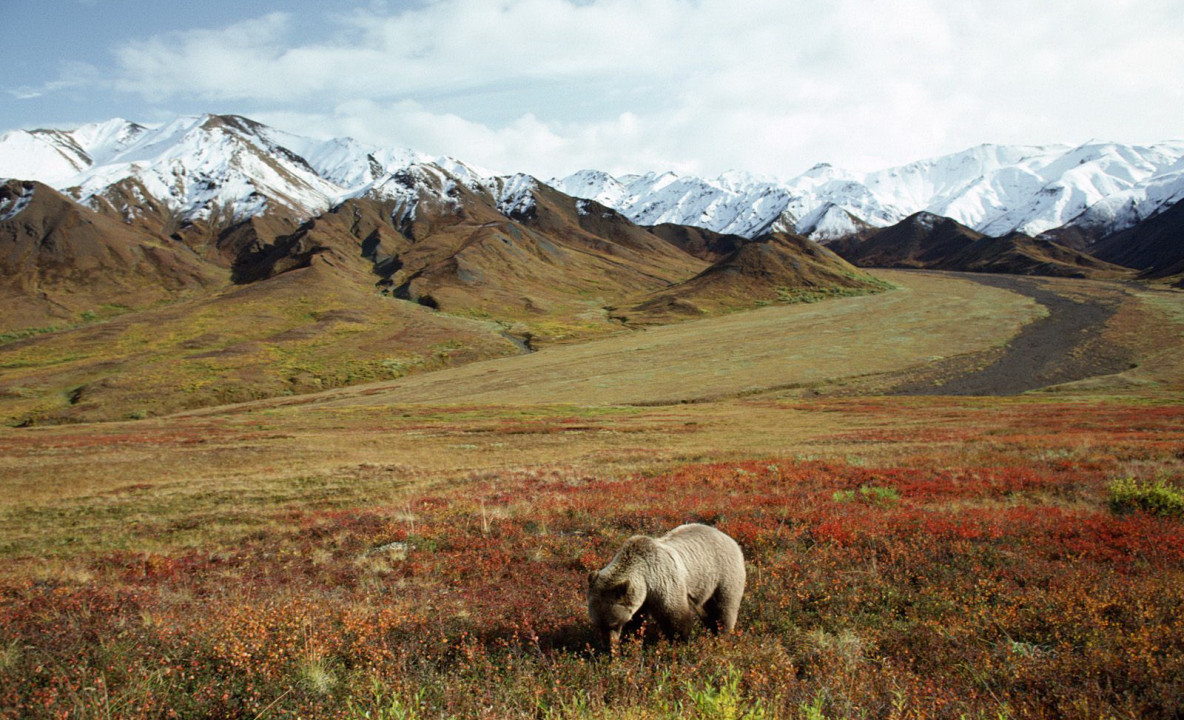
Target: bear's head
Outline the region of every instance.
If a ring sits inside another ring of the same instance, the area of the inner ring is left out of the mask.
[[[622,629],[633,617],[641,607],[645,599],[645,590],[644,583],[626,578],[615,577],[595,570],[588,575],[588,604],[590,620],[603,647],[614,647],[618,643]]]

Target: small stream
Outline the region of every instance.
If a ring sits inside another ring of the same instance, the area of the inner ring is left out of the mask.
[[[1096,296],[1086,301],[1071,299],[1040,285],[1040,278],[1019,276],[963,274],[965,278],[982,284],[1026,295],[1047,309],[1048,315],[1028,324],[1008,343],[1003,356],[982,370],[967,373],[938,385],[931,383],[913,383],[898,387],[890,394],[905,395],[1003,396],[1015,395],[1045,387],[1123,371],[1132,367],[1130,354],[1121,349],[1098,342],[1102,331],[1121,303],[1119,295]]]
[[[502,331],[500,335],[514,344],[524,354],[535,353],[535,349],[532,345],[533,336],[528,333],[524,337],[520,337],[513,335],[506,331]]]

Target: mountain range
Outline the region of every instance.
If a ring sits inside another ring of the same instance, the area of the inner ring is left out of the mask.
[[[1080,145],[1012,146],[982,145],[953,154],[859,175],[822,163],[787,181],[732,171],[711,179],[665,172],[618,176],[587,169],[546,183],[569,196],[595,200],[640,225],[688,225],[749,238],[776,231],[792,232],[824,242],[870,227],[886,227],[920,211],[951,218],[985,235],[1000,236],[1013,232],[1035,235],[1067,226],[1096,238],[1125,230],[1184,199],[1184,140],[1146,145],[1091,142]],[[407,172],[428,169],[470,189],[506,193],[498,202],[510,208],[521,186],[452,158],[431,158],[411,150],[369,147],[351,139],[316,140],[285,133],[238,116],[183,117],[155,129],[118,119],[73,130],[15,130],[0,136],[0,177],[42,181],[97,209],[106,206],[130,219],[154,208],[190,222],[226,212],[240,219],[283,207],[307,218],[352,197],[371,195],[410,199]]]
[[[0,174],[14,177],[0,184],[0,363],[0,413],[9,424],[114,419],[378,380],[642,326],[779,301],[790,287],[842,294],[879,292],[883,284],[809,241],[776,233],[757,238],[716,238],[709,253],[678,243],[593,200],[573,198],[527,175],[496,176],[448,158],[433,160],[408,152],[385,152],[347,140],[315,141],[285,134],[238,116],[202,116],[151,129],[119,121],[67,131],[20,131],[0,137]],[[722,292],[716,277],[737,277],[745,293]],[[664,298],[677,296],[676,314]]]
[[[618,209],[639,224],[675,223],[752,237],[770,230],[787,230],[822,241],[848,236],[868,227],[886,227],[920,211],[951,218],[986,235],[1000,236],[1012,232],[1036,235],[1068,224],[1098,237],[1129,228],[1184,198],[1184,142],[1167,142],[1143,147],[1094,142],[1078,146],[1013,146],[983,145],[945,156],[859,176],[823,163],[784,183],[734,172],[715,178],[681,177],[669,172],[617,177],[588,169],[554,182],[556,187],[572,195],[592,198]]]
[[[70,130],[15,130],[0,136],[0,234],[0,366],[10,368],[0,382],[9,422],[116,418],[129,411],[151,413],[389,377],[611,332],[761,305],[883,291],[886,286],[856,266],[888,266],[1099,277],[1172,277],[1184,271],[1180,218],[1184,189],[1184,143],[1026,147],[988,146],[861,176],[822,164],[787,182],[732,172],[713,179],[664,173],[615,177],[593,169],[546,181],[522,174],[499,175],[451,158],[365,145],[351,139],[318,140],[289,134],[236,115],[204,115],[149,127],[119,119]]]
[[[371,147],[348,138],[317,140],[286,133],[239,116],[184,117],[152,129],[120,118],[71,130],[15,130],[0,136],[0,176],[48,184],[92,208],[134,224],[164,227],[199,225],[216,230],[262,215],[304,221],[354,198],[380,199],[398,207],[400,224],[414,223],[420,206],[457,205],[451,194],[465,191],[487,195],[501,211],[527,212],[531,197],[526,188],[544,184],[571,197],[595,201],[641,226],[680,225],[751,239],[772,232],[794,233],[822,243],[844,240],[897,223],[918,212],[947,217],[985,236],[1039,235],[1124,265],[1154,256],[1161,274],[1181,259],[1174,251],[1130,249],[1122,241],[1103,243],[1184,201],[1184,140],[1137,146],[1095,141],[1079,145],[1014,146],[982,145],[953,154],[859,175],[822,163],[787,181],[733,171],[709,179],[666,172],[616,176],[592,169],[544,182],[525,176],[500,176],[451,158],[432,158],[412,150]]]

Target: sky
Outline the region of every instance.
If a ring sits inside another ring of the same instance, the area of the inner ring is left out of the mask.
[[[119,117],[146,124],[207,112],[240,114],[290,132],[318,137],[351,136],[363,142],[447,155],[499,172],[527,172],[546,179],[589,167],[620,173],[670,170],[709,176],[733,169],[788,179],[823,161],[861,173],[984,144],[1078,144],[1092,139],[1144,144],[1184,136],[1184,0],[652,0],[374,0],[326,3],[320,0],[36,0],[0,0],[0,46],[5,48],[5,71],[0,79],[0,129],[74,126]]]

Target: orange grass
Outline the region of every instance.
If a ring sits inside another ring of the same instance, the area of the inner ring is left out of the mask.
[[[259,521],[239,532],[179,536],[171,523],[143,522],[125,531],[120,546],[100,542],[61,552],[54,564],[9,545],[0,582],[0,714],[6,717],[736,717],[1178,717],[1184,710],[1184,523],[1137,512],[1117,516],[1107,508],[1107,485],[1118,475],[1157,476],[1178,484],[1184,462],[1184,411],[1177,407],[977,401],[961,404],[870,399],[794,405],[798,411],[842,415],[854,429],[840,434],[844,456],[811,459],[806,443],[787,455],[606,473],[572,465],[478,470],[447,486],[415,486],[375,503],[348,494],[329,504],[287,496],[270,506],[263,495],[243,510]],[[737,636],[700,637],[685,645],[634,640],[614,659],[590,651],[582,579],[632,533],[656,534],[686,520],[712,523],[736,537],[746,551],[750,581]],[[512,419],[502,436],[584,426],[593,420],[561,417]],[[403,470],[375,468],[374,474],[396,483]],[[69,519],[60,519],[54,536],[70,536]],[[145,508],[162,499],[143,489]]]

